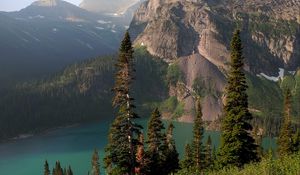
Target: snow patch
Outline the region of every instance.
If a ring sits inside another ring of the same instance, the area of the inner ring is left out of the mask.
[[[104,28],[102,27],[95,27],[95,28],[100,30],[104,30]]]
[[[41,15],[37,15],[35,16],[28,16],[29,19],[44,19],[46,17]]]
[[[58,30],[57,28],[53,28],[52,30],[55,34]]]
[[[129,29],[129,26],[124,26],[125,29]]]
[[[110,21],[98,20],[97,22],[101,24],[109,24],[113,22]]]
[[[12,140],[26,139],[34,136],[32,135],[34,134],[21,134],[16,137],[12,138]]]
[[[89,49],[93,50],[94,48],[88,43],[86,43],[86,45]]]
[[[111,32],[116,33],[116,31],[115,30],[111,30]]]
[[[24,31],[21,31],[24,33],[35,40],[39,42],[41,41],[36,37],[32,35],[28,32]]]
[[[285,71],[283,68],[279,68],[278,76],[277,77],[271,76],[266,75],[265,73],[261,73],[256,76],[260,77],[263,77],[271,81],[277,82],[278,81],[281,79],[283,79]]]
[[[288,71],[290,74],[294,76],[296,73],[296,71]]]

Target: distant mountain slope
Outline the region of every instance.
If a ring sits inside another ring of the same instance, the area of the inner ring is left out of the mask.
[[[113,117],[113,108],[111,107],[112,91],[114,80],[114,72],[115,56],[107,56],[94,59],[75,64],[69,66],[63,71],[44,80],[19,84],[16,88],[5,91],[0,91],[0,140],[13,137],[23,133],[34,133],[61,126],[82,122],[97,120],[106,120]],[[167,88],[164,81],[165,73],[167,65],[158,59],[150,55],[142,49],[137,49],[135,55],[136,80],[133,86],[133,97],[136,98],[135,104],[141,117],[149,117],[152,106],[166,98],[167,94]]]
[[[25,78],[31,78],[57,71],[66,65],[81,59],[93,57],[100,55],[112,54],[117,50],[121,37],[126,29],[126,24],[123,23],[122,19],[89,12],[69,3],[59,0],[53,0],[50,2],[43,0],[39,0],[21,11],[8,13],[0,12],[0,51],[1,55],[0,60],[0,81],[6,83],[11,80],[21,80]]]

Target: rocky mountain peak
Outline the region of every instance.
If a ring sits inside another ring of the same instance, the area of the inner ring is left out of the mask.
[[[53,7],[58,5],[58,1],[60,0],[39,0],[35,2],[31,5],[37,6],[48,7]]]

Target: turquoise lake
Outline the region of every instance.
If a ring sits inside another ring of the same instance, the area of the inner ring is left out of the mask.
[[[110,125],[110,121],[101,121],[88,124],[84,124],[72,127],[64,128],[49,132],[46,134],[34,136],[30,138],[17,140],[6,143],[0,143],[0,175],[43,175],[43,165],[45,160],[48,160],[50,167],[52,168],[56,160],[60,160],[63,167],[69,166],[70,165],[75,175],[86,175],[90,169],[91,155],[96,147],[99,151],[101,159],[104,155],[104,148],[107,142],[107,137],[108,129]],[[175,126],[174,133],[177,148],[181,155],[183,154],[185,144],[191,140],[193,124],[181,123],[174,123]],[[207,131],[204,139],[206,140],[207,136],[210,135],[214,145],[219,145],[220,132]],[[263,144],[265,148],[274,147],[275,143],[273,139],[264,139]],[[141,124],[146,126],[147,120],[141,120]]]

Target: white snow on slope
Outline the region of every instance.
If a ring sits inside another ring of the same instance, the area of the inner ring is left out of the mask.
[[[269,76],[263,73],[258,74],[257,76],[259,77],[263,77],[271,81],[277,82],[278,81],[281,79],[283,79],[285,71],[283,68],[279,68],[278,76],[277,77],[271,76]]]
[[[95,28],[100,30],[104,30],[104,28],[102,27],[95,27]]]
[[[101,24],[109,24],[113,22],[110,21],[98,20],[97,22]]]

